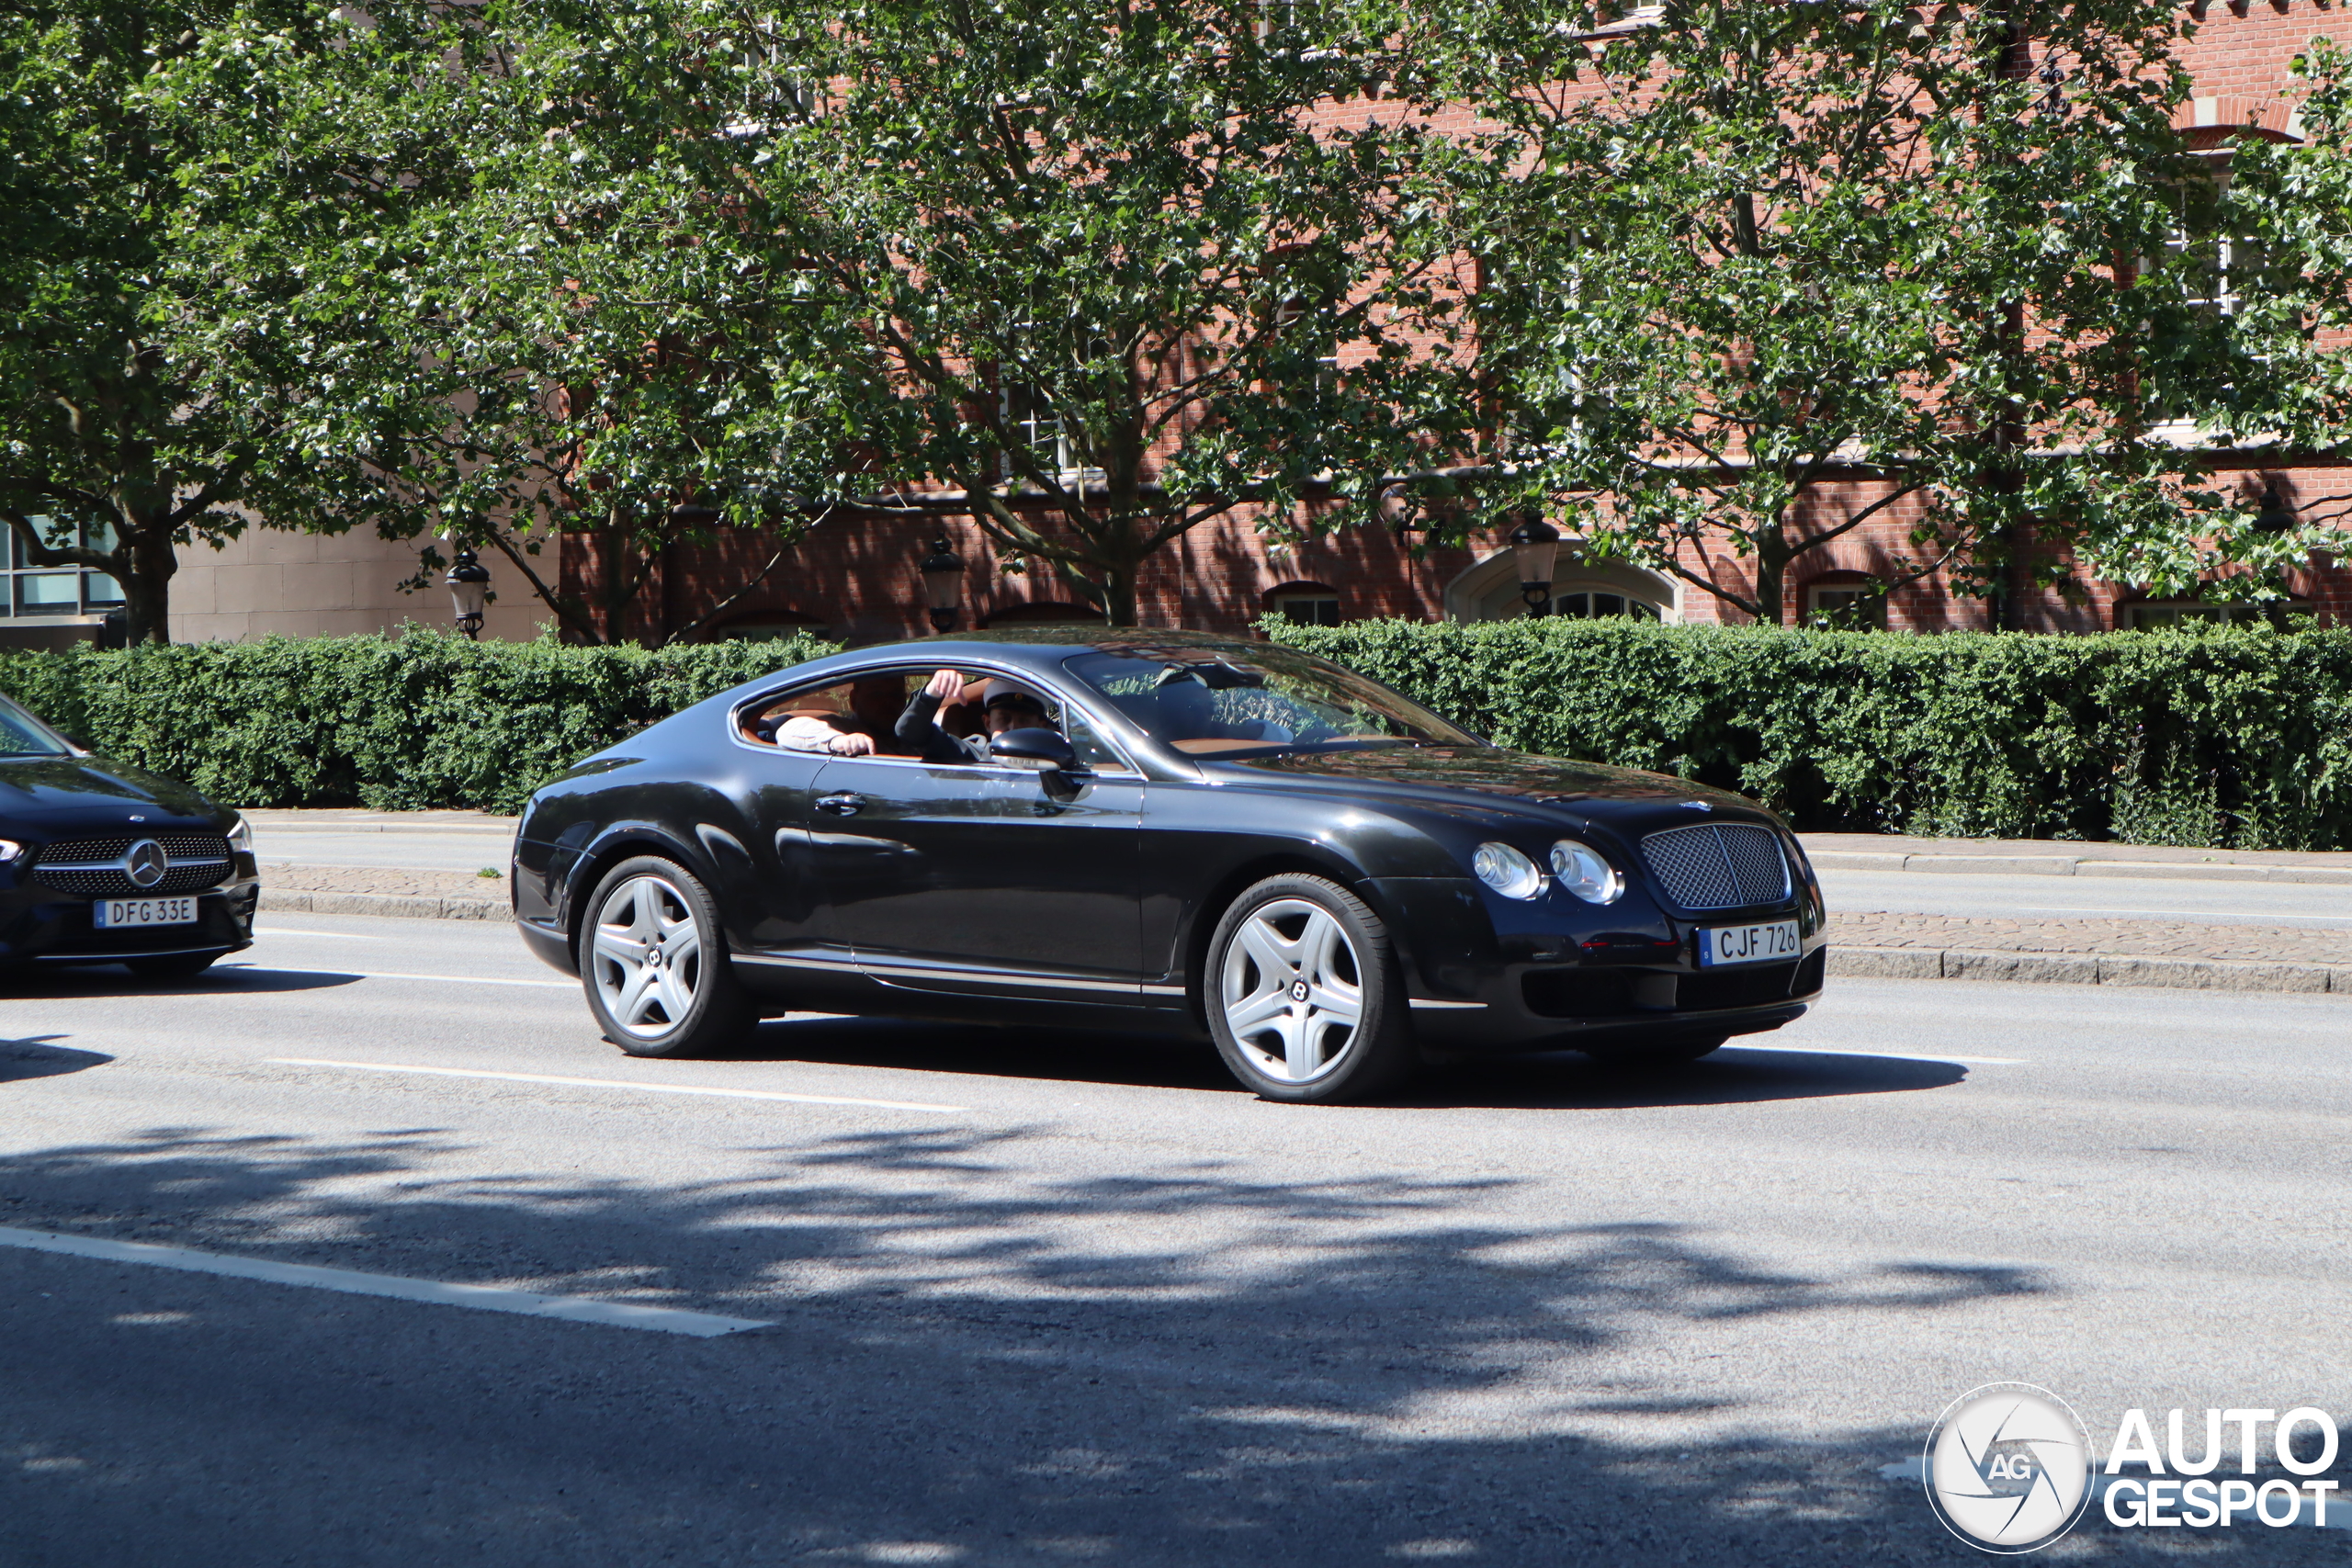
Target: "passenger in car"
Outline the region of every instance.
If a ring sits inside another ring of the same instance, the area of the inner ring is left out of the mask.
[[[1042,702],[1035,694],[1006,681],[990,679],[979,696],[983,713],[983,734],[964,739],[948,734],[936,721],[942,705],[960,699],[966,686],[963,675],[953,670],[941,670],[910,701],[894,727],[897,738],[927,761],[963,762],[990,761],[989,738],[1011,729],[1055,728]]]
[[[744,728],[752,739],[786,750],[849,756],[871,755],[877,750],[874,738],[820,694],[790,700],[751,719]]]

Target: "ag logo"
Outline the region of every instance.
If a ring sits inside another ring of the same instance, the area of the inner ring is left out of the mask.
[[[143,888],[153,886],[163,879],[168,867],[167,858],[162,846],[153,840],[141,840],[130,846],[125,854],[122,863],[126,875],[134,886]]]
[[[1938,1517],[1962,1540],[1987,1551],[2008,1554],[2034,1551],[2057,1540],[2080,1518],[2089,1500],[2090,1453],[2087,1434],[2071,1408],[2049,1392],[2030,1384],[2006,1382],[1985,1385],[1962,1397],[1946,1411],[1930,1434],[1927,1446],[1926,1490]]]

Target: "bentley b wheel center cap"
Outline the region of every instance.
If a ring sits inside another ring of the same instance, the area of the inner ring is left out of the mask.
[[[1295,980],[1291,987],[1291,995],[1294,1001],[1305,1002],[1310,995],[1310,988],[1308,983],[1303,979]]]

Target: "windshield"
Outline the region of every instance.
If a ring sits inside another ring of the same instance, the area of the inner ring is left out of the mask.
[[[1222,647],[1179,644],[1155,647],[1141,638],[1134,646],[1090,650],[1066,660],[1064,668],[1153,738],[1190,754],[1273,753],[1408,745],[1477,746],[1477,739],[1375,682],[1309,655],[1271,646],[1239,644]]]
[[[70,749],[36,719],[4,697],[0,697],[0,759],[26,757],[53,757],[70,755]]]

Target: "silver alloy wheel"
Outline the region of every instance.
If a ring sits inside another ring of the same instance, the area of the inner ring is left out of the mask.
[[[688,1018],[701,977],[701,940],[690,905],[673,883],[655,874],[628,877],[610,893],[598,914],[591,942],[592,978],[611,1021],[632,1037],[650,1040],[671,1033]]]
[[[1362,973],[1355,948],[1339,919],[1320,906],[1304,899],[1283,897],[1253,910],[1234,932],[1226,949],[1218,991],[1229,1032],[1258,1069],[1271,1078],[1302,1084],[1322,1077],[1338,1067],[1354,1040],[1363,1011]]]

